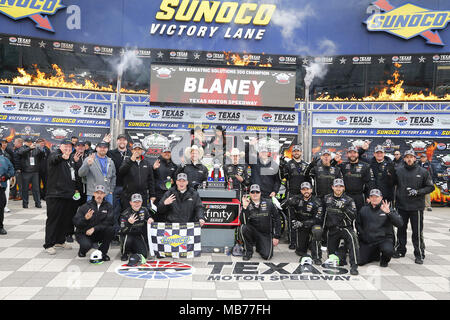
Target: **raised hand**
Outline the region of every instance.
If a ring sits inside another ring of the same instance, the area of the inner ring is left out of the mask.
[[[160,166],[160,160],[158,159],[154,162],[153,167],[154,171],[155,170],[159,168]]]
[[[94,211],[95,210],[91,209],[85,214],[85,219],[88,220],[92,218]]]
[[[247,208],[250,203],[250,199],[246,196],[244,195],[242,199],[242,205],[244,209],[248,209]]]
[[[94,161],[95,157],[95,155],[93,152],[87,159],[87,161],[88,165],[92,165]]]
[[[137,218],[137,217],[134,213],[133,215],[129,217],[128,221],[130,224],[134,224],[136,222]]]
[[[167,205],[165,206],[172,204],[176,199],[175,195],[173,194],[172,194],[164,201],[164,205]]]
[[[387,201],[384,200],[382,201],[381,210],[384,212],[388,214],[390,213],[390,203]]]

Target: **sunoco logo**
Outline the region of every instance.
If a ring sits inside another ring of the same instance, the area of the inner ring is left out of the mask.
[[[209,120],[215,120],[217,115],[216,114],[215,112],[211,111],[206,113],[206,118]]]
[[[187,245],[189,241],[189,237],[187,236],[173,235],[168,234],[170,233],[165,232],[164,236],[161,240],[161,244],[168,245],[169,245],[175,248],[179,246],[183,249],[187,250],[186,244]]]
[[[16,107],[16,103],[12,101],[5,101],[3,104],[3,108],[6,110],[11,111],[15,109]]]
[[[272,120],[272,115],[268,113],[264,113],[262,116],[262,120],[265,122],[271,122]]]
[[[433,32],[432,30],[446,28],[450,15],[450,11],[432,10],[423,8],[409,3],[397,8],[390,4],[388,0],[378,0],[372,3],[381,9],[385,13],[377,13],[372,15],[365,21],[368,31],[380,31],[387,32],[403,39],[410,39],[419,35],[427,40],[427,44],[434,45],[444,45],[437,31]]]
[[[340,125],[346,125],[348,122],[347,118],[345,116],[341,116],[336,119],[336,123]]]
[[[161,115],[160,114],[159,110],[155,109],[153,109],[149,111],[149,116],[152,118],[157,118]]]
[[[16,20],[20,20],[25,18],[29,18],[36,23],[36,27],[50,32],[55,32],[49,19],[46,15],[53,15],[59,10],[65,7],[61,2],[61,0],[32,0],[34,1],[26,0],[7,0],[0,0],[0,13],[5,15],[12,19]]]
[[[116,269],[116,273],[122,276],[129,278],[151,280],[161,280],[174,279],[188,276],[192,275],[194,268],[191,266],[183,263],[166,261],[147,261],[146,263],[139,266],[133,267],[128,266],[125,264],[120,266]]]
[[[82,110],[81,106],[77,105],[72,105],[70,108],[70,112],[74,114],[79,114],[83,111]]]
[[[403,117],[399,117],[396,119],[396,123],[400,126],[404,126],[408,123],[408,119],[407,118],[402,116]]]

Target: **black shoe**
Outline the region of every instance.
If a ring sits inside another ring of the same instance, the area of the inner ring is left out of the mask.
[[[6,235],[7,233],[5,229],[4,228],[0,228],[0,235]]]
[[[249,261],[252,257],[251,253],[250,255],[248,255],[247,254],[243,256],[243,261]]]
[[[416,257],[415,259],[415,263],[418,264],[422,265],[423,263],[423,261],[421,257]]]
[[[82,253],[81,251],[78,251],[78,257],[82,258],[85,257],[86,257],[86,253]]]
[[[291,250],[295,250],[296,248],[295,244],[290,244],[288,248]]]
[[[40,204],[36,204],[35,207],[38,208],[42,208],[42,205]]]
[[[29,207],[28,206],[27,204],[23,204],[23,207],[24,209]]]
[[[388,267],[388,262],[382,261],[380,261],[380,267]]]
[[[72,235],[68,235],[67,237],[66,235],[66,242],[71,243],[75,242],[74,241]]]
[[[350,272],[351,275],[359,275],[359,273],[356,266],[355,267],[351,267]]]
[[[121,261],[127,261],[128,259],[128,254],[125,254],[121,255]]]
[[[106,261],[104,262],[109,261],[110,261],[110,257],[109,256],[105,254],[104,256],[103,254],[102,261]]]
[[[321,265],[322,264],[322,260],[320,259],[315,259],[313,260],[315,265]]]
[[[396,252],[393,254],[393,258],[397,258],[396,259],[400,258],[405,257],[405,253],[402,253]]]

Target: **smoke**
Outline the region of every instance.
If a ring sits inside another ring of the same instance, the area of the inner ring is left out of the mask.
[[[135,49],[131,50],[128,50],[124,51],[122,57],[121,55],[120,60],[116,60],[114,64],[114,67],[119,77],[121,77],[125,71],[130,70],[134,71],[138,71],[139,69],[143,64],[142,60],[138,58],[137,54]]]
[[[328,65],[320,62],[320,60],[314,60],[305,66],[306,74],[304,80],[306,88],[310,86],[315,78],[319,79],[323,79],[326,74],[328,70]],[[321,53],[320,55],[325,56],[330,56],[335,54],[337,48],[334,42],[328,39],[324,39],[319,43],[318,48]]]

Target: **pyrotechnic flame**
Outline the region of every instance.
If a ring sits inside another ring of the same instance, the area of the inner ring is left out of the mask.
[[[52,63],[52,68],[55,74],[47,74],[44,72],[40,71],[36,65],[34,65],[35,70],[35,74],[28,73],[22,68],[17,68],[20,75],[11,80],[5,79],[0,79],[0,84],[6,84],[30,86],[35,86],[57,88],[98,91],[111,92],[115,91],[111,85],[107,86],[99,86],[97,82],[88,79],[84,79],[84,84],[80,84],[73,79],[76,75],[70,74],[67,76],[58,65]],[[148,94],[146,90],[135,91],[135,90],[122,89],[121,93],[137,93]]]
[[[230,52],[225,52],[224,50],[225,57],[227,61],[227,65],[242,66],[247,66],[251,65],[261,67],[272,67],[272,64],[269,63],[265,64],[259,63],[256,61],[251,61],[250,56],[250,55],[245,56],[245,54],[241,59],[240,55],[235,53],[231,54]]]

